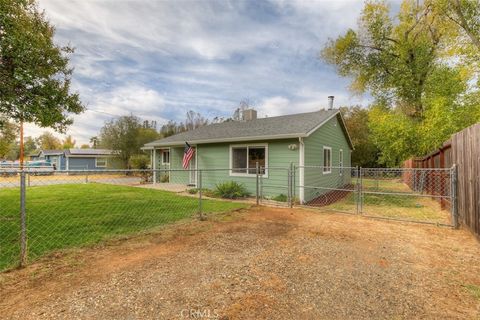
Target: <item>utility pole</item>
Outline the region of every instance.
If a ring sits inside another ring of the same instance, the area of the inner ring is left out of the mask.
[[[20,169],[23,170],[24,162],[24,127],[23,120],[21,120],[20,123],[20,150],[19,161]]]

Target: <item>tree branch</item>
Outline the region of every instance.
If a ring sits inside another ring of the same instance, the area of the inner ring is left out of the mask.
[[[458,17],[460,21],[460,23],[458,23],[464,30],[470,38],[474,45],[478,47],[480,50],[480,39],[475,36],[475,35],[468,25],[468,24],[462,11],[460,2],[459,0],[455,0],[452,5],[454,10]]]

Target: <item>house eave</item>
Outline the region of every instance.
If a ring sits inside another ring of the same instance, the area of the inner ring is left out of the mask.
[[[214,139],[192,140],[186,141],[190,144],[208,144],[212,143],[235,142],[256,141],[269,140],[292,139],[297,139],[300,137],[305,137],[308,135],[305,133],[297,133],[293,134],[268,135],[260,136],[252,136],[242,137],[224,138]],[[162,142],[154,143],[150,143],[141,148],[143,150],[151,150],[158,147],[162,147],[183,146],[185,141],[176,141],[174,142],[170,142],[160,143]]]

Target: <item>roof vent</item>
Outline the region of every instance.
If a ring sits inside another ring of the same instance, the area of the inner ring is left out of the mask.
[[[243,120],[246,121],[256,120],[257,118],[257,111],[254,109],[247,109],[243,111]]]
[[[334,96],[328,96],[328,110],[332,110],[333,108]]]

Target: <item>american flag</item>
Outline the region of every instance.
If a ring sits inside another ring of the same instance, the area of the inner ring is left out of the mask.
[[[189,165],[191,159],[195,153],[195,149],[191,147],[188,143],[189,142],[185,142],[185,145],[183,159],[182,165],[184,169],[188,169]]]

